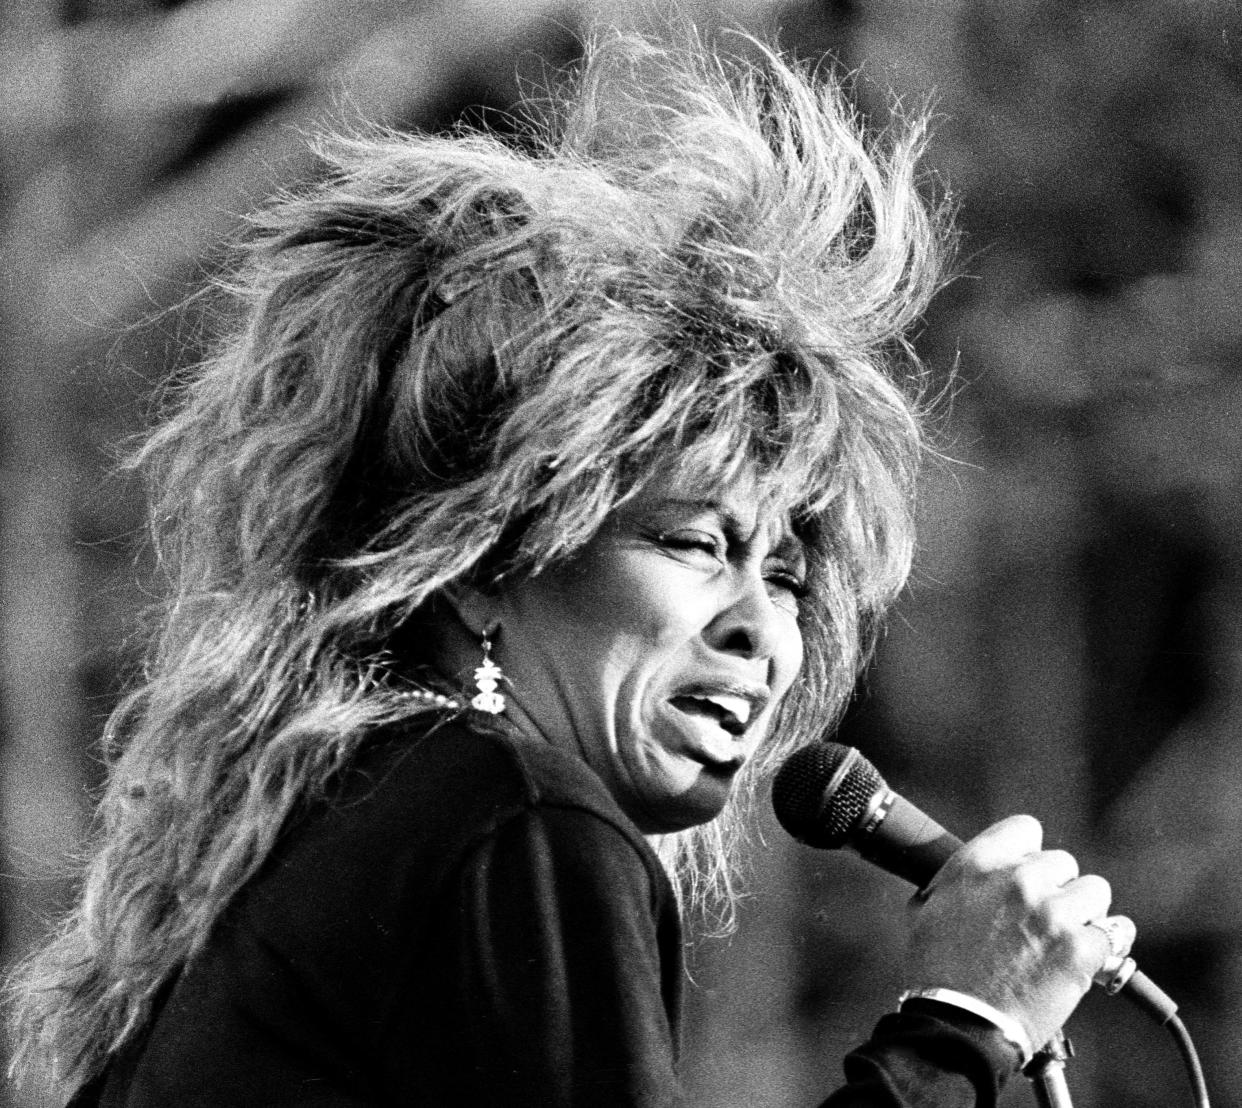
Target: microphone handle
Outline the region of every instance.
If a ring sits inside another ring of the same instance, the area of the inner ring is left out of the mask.
[[[964,845],[962,840],[946,830],[914,804],[890,789],[882,788],[875,793],[848,844],[862,857],[883,869],[924,889],[953,854]]]

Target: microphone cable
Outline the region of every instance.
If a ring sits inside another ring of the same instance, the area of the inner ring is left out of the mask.
[[[1175,1014],[1169,1017],[1165,1024],[1172,1036],[1185,1065],[1192,1088],[1195,1108],[1211,1108],[1204,1072],[1189,1032],[1179,1017]]]

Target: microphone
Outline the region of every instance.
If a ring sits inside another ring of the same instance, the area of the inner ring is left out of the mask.
[[[778,821],[796,840],[813,847],[828,849],[848,847],[881,868],[924,889],[947,860],[963,843],[920,809],[891,790],[875,767],[856,749],[832,742],[815,742],[793,752],[780,767],[772,783],[772,805]],[[1175,1016],[1177,1004],[1140,971],[1132,958],[1111,958],[1094,978],[1111,996],[1121,992],[1164,1025]]]

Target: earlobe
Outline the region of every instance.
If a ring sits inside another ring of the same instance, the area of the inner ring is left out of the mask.
[[[501,623],[501,605],[498,597],[483,592],[471,586],[463,584],[455,584],[445,589],[443,595],[447,604],[453,611],[462,625],[468,630],[475,639],[494,638],[497,629]]]

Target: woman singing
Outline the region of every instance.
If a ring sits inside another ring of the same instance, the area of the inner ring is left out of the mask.
[[[147,677],[115,714],[108,737],[113,756],[97,841],[75,912],[15,981],[22,1069],[52,1068],[74,1108],[233,1106],[669,1106],[683,1103],[677,1066],[682,927],[708,903],[727,903],[741,806],[774,761],[834,723],[910,562],[910,486],[920,444],[902,337],[936,286],[939,228],[913,186],[918,129],[868,141],[835,88],[766,53],[757,65],[615,37],[593,47],[569,100],[519,146],[479,134],[442,138],[383,134],[328,143],[321,182],[268,208],[227,286],[234,322],[140,454],[156,481],[155,534],[173,586]],[[953,991],[904,1003],[851,1056],[828,1106],[992,1105],[1005,1078],[1060,1028],[1112,948],[1129,949],[1133,925],[1108,913],[1109,888],[1060,851],[1043,852],[1035,821],[1016,816],[966,844],[913,909],[909,986]]]

